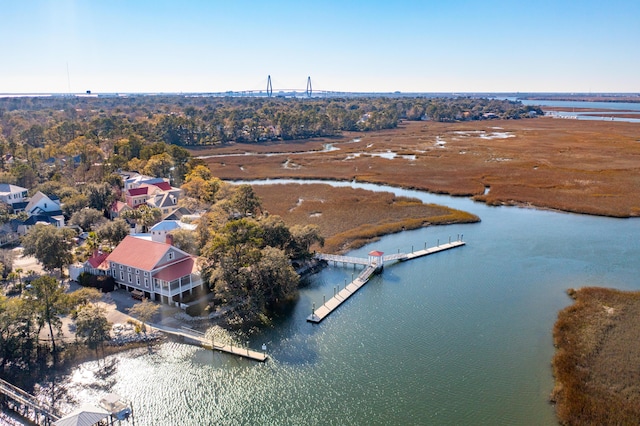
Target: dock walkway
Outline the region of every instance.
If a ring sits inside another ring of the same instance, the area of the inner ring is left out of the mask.
[[[379,257],[382,253],[374,252],[370,253],[369,259],[354,257],[324,254],[318,253],[315,257],[322,260],[338,262],[348,264],[366,265],[366,268],[353,281],[318,308],[313,307],[311,315],[307,316],[307,321],[313,323],[319,323],[323,320],[367,283],[372,274],[378,270],[382,270],[385,262],[397,261],[402,262],[414,259],[436,253],[465,245],[462,240],[457,240],[421,250],[408,253],[400,253]],[[383,259],[381,264],[376,263],[377,259]]]
[[[326,262],[332,261],[336,263],[364,265],[368,265],[369,263],[368,259],[350,256],[346,256],[330,254],[317,253],[315,256],[318,259],[328,261]]]
[[[264,351],[262,352],[252,350],[247,347],[235,346],[231,344],[216,343],[213,339],[206,338],[204,334],[187,328],[177,329],[161,325],[152,324],[151,327],[163,332],[176,336],[181,337],[186,340],[190,340],[207,349],[214,350],[238,356],[256,361],[263,362],[269,358]]]
[[[454,241],[447,243],[441,244],[437,246],[405,254],[407,255],[403,258],[397,260],[404,261],[409,260],[447,250],[461,246],[465,245],[465,242],[461,241]]]
[[[367,283],[372,274],[376,271],[376,266],[372,265],[364,269],[351,283],[347,285],[333,297],[317,309],[314,309],[311,315],[307,319],[308,322],[319,323],[345,301],[359,290],[363,286]]]
[[[47,426],[60,419],[60,417],[41,405],[40,401],[32,395],[6,381],[0,379],[0,395],[2,395],[2,404],[8,404],[10,400],[14,411],[27,418],[31,417],[35,425],[45,425]]]

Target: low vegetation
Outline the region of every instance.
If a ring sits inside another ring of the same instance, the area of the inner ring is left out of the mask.
[[[405,197],[396,197],[392,193],[367,191],[362,189],[340,188],[319,184],[293,184],[279,185],[255,185],[254,190],[261,199],[264,207],[269,213],[279,215],[289,226],[311,224],[316,225],[324,239],[324,250],[331,253],[347,251],[375,240],[383,235],[431,225],[478,222],[480,218],[469,213],[442,206],[423,203],[419,200]]]
[[[571,425],[637,424],[640,414],[640,376],[638,370],[640,363],[640,340],[638,336],[640,313],[640,292],[624,292],[616,290],[599,288],[585,288],[568,292],[576,302],[559,313],[553,332],[554,344],[557,349],[553,361],[553,370],[556,382],[551,398],[555,404],[558,417],[562,424]]]
[[[332,179],[386,184],[460,196],[471,196],[490,205],[521,205],[606,216],[631,217],[640,215],[640,191],[629,190],[640,186],[638,123],[604,121],[563,120],[544,117],[530,120],[502,120],[447,123],[429,122],[402,122],[398,128],[362,134],[346,133],[339,139],[312,140],[306,143],[261,145],[239,144],[223,148],[192,152],[196,155],[228,154],[241,152],[272,153],[272,155],[217,156],[203,159],[215,175],[223,179],[262,179],[267,178]],[[338,150],[319,153],[324,144],[331,142]]]

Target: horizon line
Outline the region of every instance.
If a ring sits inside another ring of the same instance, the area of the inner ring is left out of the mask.
[[[403,95],[423,94],[474,95],[489,94],[512,95],[549,95],[598,96],[607,95],[611,96],[622,95],[640,96],[640,92],[596,92],[590,91],[586,92],[570,91],[565,92],[559,91],[329,91],[320,89],[312,91],[311,96],[317,93],[322,94],[369,94],[390,95],[405,94]],[[133,91],[94,92],[89,90],[84,92],[7,92],[0,92],[0,97],[23,96],[27,97],[30,96],[36,97],[41,96],[65,96],[96,97],[100,95],[212,95],[241,94],[267,94],[266,90],[246,90],[206,91],[143,91],[137,92]],[[277,94],[296,94],[305,95],[307,92],[303,89],[283,89],[271,95],[271,97],[277,97]]]

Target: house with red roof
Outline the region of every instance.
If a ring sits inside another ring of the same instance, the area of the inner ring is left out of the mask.
[[[148,185],[152,185],[158,188],[163,191],[167,191],[176,190],[168,183],[170,182],[163,181],[161,182],[151,183]]]
[[[89,258],[84,264],[84,272],[86,272],[95,275],[109,275],[109,269],[107,259],[110,253],[103,252],[99,250],[95,250]]]
[[[146,203],[146,201],[149,197],[149,186],[142,186],[144,187],[132,188],[125,191],[125,199],[128,206],[132,208],[136,208]]]
[[[115,280],[118,287],[123,288],[138,295],[163,303],[173,304],[180,301],[198,287],[204,289],[197,258],[165,242],[151,241],[131,236],[127,236],[113,251],[107,258],[110,274]]]
[[[83,263],[78,263],[68,266],[70,280],[77,281],[81,273],[88,273],[94,275],[110,275],[110,271],[107,259],[109,253],[98,250],[94,250],[90,257]]]
[[[182,194],[181,189],[172,187],[168,182],[161,181],[154,183],[143,183],[136,187],[131,188],[124,190],[126,204],[132,208],[136,208],[144,204],[154,207],[160,208],[163,214],[169,214],[177,208],[177,202]]]
[[[131,210],[131,207],[127,204],[121,201],[117,200],[111,205],[109,212],[111,221],[112,220],[113,220],[120,216],[123,212],[127,210]]]

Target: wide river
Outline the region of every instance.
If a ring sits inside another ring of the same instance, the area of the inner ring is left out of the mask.
[[[150,353],[138,350],[121,354],[112,381],[102,389],[95,389],[101,382],[92,376],[96,363],[80,364],[69,377],[79,400],[95,401],[109,389],[132,401],[137,425],[210,425],[214,424],[293,425],[437,424],[536,425],[556,424],[553,407],[547,400],[554,384],[550,367],[553,354],[552,330],[558,311],[572,302],[564,291],[570,287],[601,286],[630,289],[640,288],[640,222],[632,219],[615,219],[511,207],[491,207],[465,199],[390,188],[394,192],[472,212],[481,217],[482,223],[433,227],[391,235],[351,253],[364,256],[373,249],[391,253],[421,249],[463,234],[467,246],[399,264],[389,265],[319,326],[305,322],[314,302],[318,307],[325,296],[333,296],[333,288],[359,272],[351,267],[330,267],[311,277],[290,314],[270,328],[250,337],[249,345],[257,350],[266,342],[270,359],[262,364],[177,343],[164,343]],[[365,184],[357,186],[375,190],[383,187]]]

